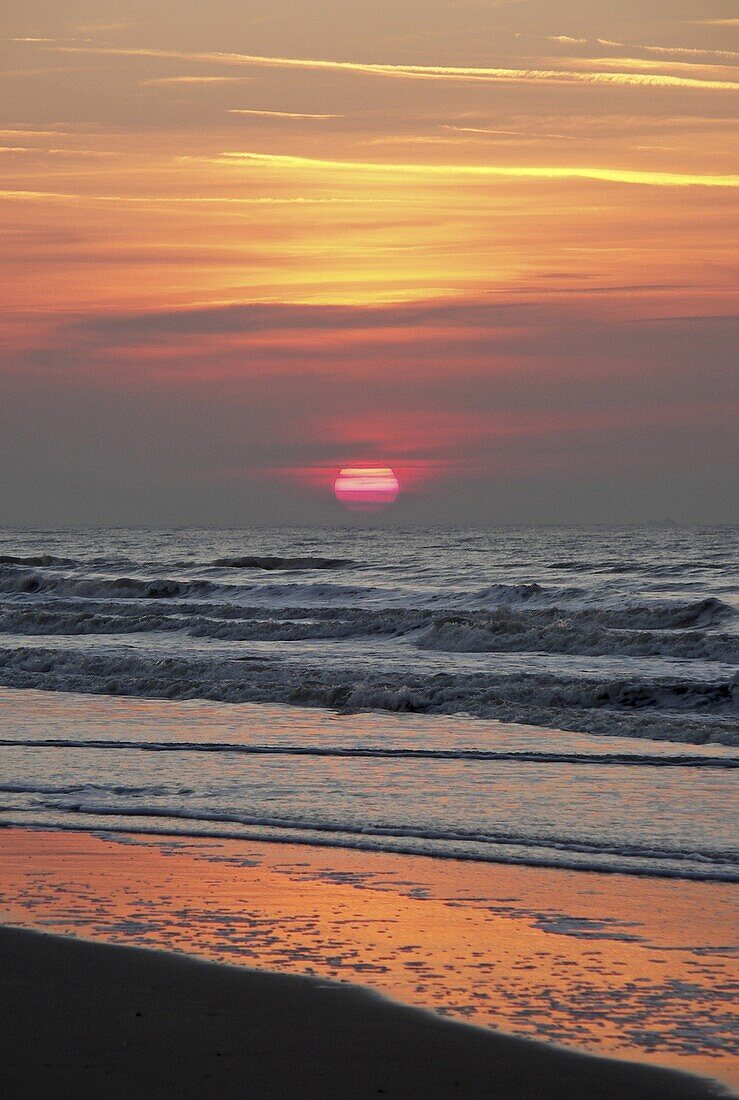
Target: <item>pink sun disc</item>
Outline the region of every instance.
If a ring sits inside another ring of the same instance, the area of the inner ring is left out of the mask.
[[[342,469],[336,478],[333,487],[336,498],[348,510],[378,510],[392,504],[396,499],[400,490],[398,479],[390,467],[348,467]]]

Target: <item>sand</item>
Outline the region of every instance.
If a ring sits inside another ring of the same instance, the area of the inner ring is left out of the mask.
[[[0,1004],[0,1075],[5,1095],[20,1100],[42,1097],[52,1100],[115,1100],[253,1097],[257,1098],[484,1097],[512,1100],[611,1100],[724,1096],[717,1085],[670,1070],[592,1057],[446,1020],[425,1011],[403,1006],[360,988],[319,979],[261,972],[206,962],[171,953],[96,943],[6,927],[0,929],[0,963],[4,991]]]

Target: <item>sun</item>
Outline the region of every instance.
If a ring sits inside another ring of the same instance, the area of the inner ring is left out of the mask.
[[[336,498],[345,508],[355,511],[378,511],[392,504],[396,499],[400,491],[400,485],[394,472],[390,467],[370,466],[348,467],[341,469],[334,482],[333,488]]]

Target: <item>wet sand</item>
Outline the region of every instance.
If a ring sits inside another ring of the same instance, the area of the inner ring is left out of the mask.
[[[387,1000],[367,991],[323,980],[256,972],[143,949],[99,944],[9,928],[1,928],[0,951],[4,995],[0,1003],[0,1075],[7,1095],[22,1100],[43,1096],[48,1098],[165,1100],[171,1098],[296,1097],[486,1097],[510,1100],[621,1100],[628,1096],[648,1100],[710,1097],[720,1094],[710,1084],[667,1070],[595,1058],[453,1022]]]
[[[737,985],[730,944],[734,928],[736,890],[732,886],[500,866],[265,843],[7,828],[0,831],[0,918],[3,922],[104,941],[172,951],[274,972],[309,974],[371,987],[399,1001],[483,1026],[608,1057],[651,1062],[738,1084],[735,1004]]]

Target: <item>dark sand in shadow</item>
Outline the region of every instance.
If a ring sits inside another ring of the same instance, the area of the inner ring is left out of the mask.
[[[4,927],[0,931],[0,965],[4,987],[0,1005],[0,1077],[4,1094],[14,1100],[42,1097],[52,1100],[165,1100],[169,1098],[253,1098],[484,1097],[517,1100],[675,1100],[726,1095],[718,1086],[674,1071],[593,1057],[448,1021],[421,1010],[403,1006],[358,988],[317,979],[266,973],[198,961],[188,957],[133,948],[99,944]]]

